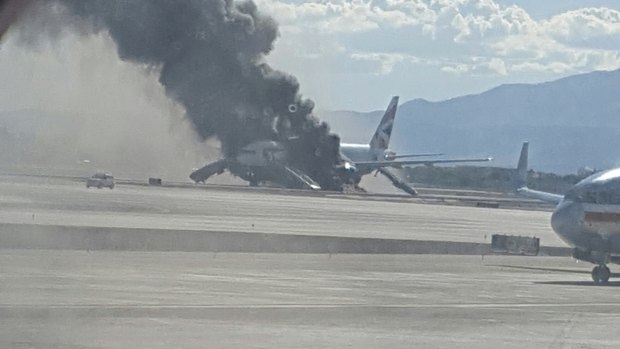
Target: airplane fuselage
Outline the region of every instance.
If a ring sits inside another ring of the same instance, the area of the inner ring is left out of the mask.
[[[571,246],[583,251],[593,253],[591,263],[606,263],[609,256],[620,256],[620,169],[613,169],[593,175],[575,185],[566,195],[553,212],[551,220],[551,226],[561,239]]]
[[[380,151],[373,152],[369,144],[362,144],[342,143],[340,147],[341,153],[349,159],[353,161],[375,161],[380,160],[380,156],[383,155]]]
[[[319,185],[301,171],[286,165],[287,156],[288,156],[286,149],[282,143],[270,140],[260,140],[249,144],[239,150],[236,156],[218,160],[192,172],[190,178],[196,182],[204,182],[212,175],[220,174],[226,170],[228,170],[235,175],[249,182],[251,186],[256,186],[260,183],[270,183],[290,188],[318,190],[322,188]]]
[[[357,162],[379,161],[387,159],[390,155],[395,154],[389,150],[373,150],[369,144],[363,144],[341,143],[340,150],[341,154],[345,161],[351,161],[353,166]],[[363,170],[358,174],[361,176],[373,172],[370,170]]]

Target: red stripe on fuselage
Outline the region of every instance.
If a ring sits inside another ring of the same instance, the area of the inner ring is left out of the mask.
[[[586,222],[613,222],[620,223],[620,213],[610,212],[585,212],[585,216],[584,218]]]

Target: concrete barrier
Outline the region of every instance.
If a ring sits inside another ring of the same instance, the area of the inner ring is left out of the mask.
[[[273,253],[323,253],[334,254],[341,253],[364,254],[440,254],[463,255],[486,255],[491,254],[490,244],[484,243],[366,238],[300,235],[294,234],[277,234],[241,232],[175,230],[56,226],[29,224],[0,224],[0,248],[9,249],[46,249],[91,250],[148,251],[224,252]],[[541,247],[541,255],[560,256],[570,256],[570,249]]]
[[[364,238],[300,235],[292,234],[273,234],[241,232],[136,229],[87,227],[10,224],[0,224],[0,248],[23,249],[64,249],[97,250],[175,251],[234,252],[299,253],[360,253],[383,254],[449,254],[472,255],[488,254],[490,249],[488,244],[478,243]]]
[[[476,207],[487,208],[499,208],[500,206],[498,202],[477,202],[476,205]]]

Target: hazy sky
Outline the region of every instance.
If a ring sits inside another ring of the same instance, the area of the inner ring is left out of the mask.
[[[280,23],[281,36],[268,60],[276,67],[294,73],[301,82],[303,95],[315,99],[318,108],[368,110],[381,109],[389,102],[390,95],[400,95],[403,101],[415,98],[441,100],[465,94],[477,93],[503,83],[539,82],[593,70],[610,70],[620,68],[620,1],[602,0],[314,0],[256,0],[262,10],[274,16]]]

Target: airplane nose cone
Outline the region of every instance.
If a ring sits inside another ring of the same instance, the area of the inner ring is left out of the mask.
[[[563,205],[557,207],[552,214],[551,219],[551,225],[553,229],[556,233],[560,233],[558,232],[561,231],[565,224],[566,216],[566,209]]]
[[[580,229],[580,209],[579,204],[569,201],[563,201],[558,206],[553,213],[551,217],[551,225],[553,229],[558,235],[563,240],[571,245],[574,245],[577,236]]]

